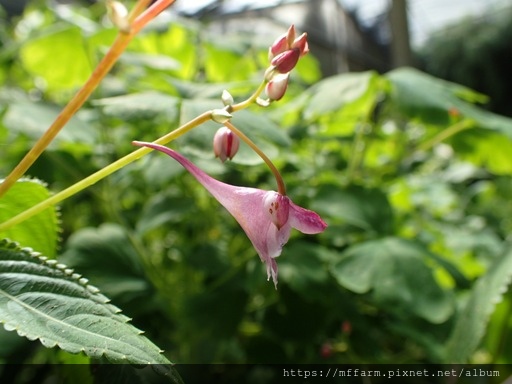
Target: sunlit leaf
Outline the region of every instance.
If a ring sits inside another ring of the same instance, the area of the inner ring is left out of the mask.
[[[332,265],[331,271],[340,285],[357,293],[370,293],[375,302],[384,308],[393,308],[393,310],[416,315],[427,320],[432,323],[441,323],[447,320],[454,311],[452,295],[438,286],[427,263],[430,259],[429,252],[417,243],[397,238],[388,237],[379,240],[369,241],[353,246],[343,253],[342,258]]]
[[[119,309],[108,303],[108,299],[78,274],[64,265],[49,261],[12,242],[1,240],[0,245],[0,321],[7,330],[14,331],[30,340],[38,340],[45,346],[49,348],[57,346],[68,352],[75,353],[83,352],[88,356],[96,358],[106,357],[113,363],[152,364],[166,365],[170,363],[158,348],[142,335],[142,332],[128,323],[129,319],[120,313]]]
[[[56,253],[59,229],[57,214],[55,207],[49,207],[49,208],[34,216],[20,223],[0,232],[0,238],[8,238],[21,243],[34,249],[38,249],[48,257],[54,258]],[[0,223],[4,222],[22,212],[50,197],[50,193],[41,181],[33,179],[21,179],[11,187],[4,196],[0,197]]]
[[[80,29],[73,26],[65,25],[67,26],[57,26],[52,30],[47,30],[45,34],[39,36],[24,43],[20,50],[21,63],[28,72],[35,76],[40,76],[45,82],[47,87],[50,91],[61,90],[69,90],[80,86],[86,81],[92,70],[90,58],[84,48],[84,38]]]

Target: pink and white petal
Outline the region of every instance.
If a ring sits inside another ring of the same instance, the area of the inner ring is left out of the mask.
[[[327,225],[320,217],[316,212],[306,209],[296,205],[290,201],[290,209],[289,224],[294,228],[305,234],[316,234],[324,231]]]

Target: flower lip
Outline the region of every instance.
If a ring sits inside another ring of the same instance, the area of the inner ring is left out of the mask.
[[[261,259],[267,265],[267,275],[268,279],[272,278],[276,288],[278,280],[278,269],[275,258],[279,256],[290,235],[291,229],[294,228],[305,234],[316,234],[324,231],[327,226],[317,213],[303,208],[294,204],[290,198],[273,191],[269,191],[253,188],[233,186],[217,180],[208,175],[179,153],[159,144],[134,141],[134,145],[147,147],[163,152],[177,161],[199,181],[228,211],[238,222],[248,237]],[[277,209],[270,213],[269,208]]]

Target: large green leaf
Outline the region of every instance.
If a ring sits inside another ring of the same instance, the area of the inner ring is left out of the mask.
[[[344,74],[330,77],[319,82],[307,90],[299,100],[298,105],[303,104],[302,118],[315,123],[322,122],[323,128],[320,133],[330,136],[352,135],[356,124],[368,121],[372,116],[374,109],[386,88],[386,79],[373,72],[368,72]]]
[[[100,106],[105,114],[109,116],[116,117],[124,121],[135,122],[142,120],[148,120],[152,121],[164,119],[167,122],[173,122],[177,119],[179,106],[178,99],[172,96],[159,92],[149,91],[139,93],[99,99],[93,101],[93,105]]]
[[[98,228],[88,228],[82,229],[72,234],[67,243],[64,253],[59,257],[59,261],[87,275],[91,282],[99,288],[126,311],[130,309],[131,314],[135,313],[151,304],[149,297],[153,297],[154,291],[151,285],[145,276],[143,267],[137,253],[133,247],[127,232],[120,226],[108,223],[102,225]]]
[[[455,109],[462,116],[474,120],[477,127],[501,132],[512,138],[512,119],[494,114],[476,106],[475,102],[486,102],[486,97],[464,86],[439,79],[411,68],[401,68],[389,72],[386,76],[392,84],[391,97],[393,104],[409,117],[418,119],[425,123],[446,125],[450,123],[450,116],[449,111]]]
[[[392,311],[400,311],[404,314],[414,314],[433,323],[441,323],[447,320],[453,312],[453,302],[450,293],[443,290],[436,281],[427,263],[432,261],[429,252],[418,243],[398,238],[389,237],[373,241],[369,241],[349,248],[340,260],[332,265],[331,271],[340,285],[352,291],[360,294],[370,292],[376,303]]]
[[[463,131],[449,140],[456,151],[463,158],[480,166],[484,166],[494,173],[505,174],[512,174],[512,166],[509,160],[512,149],[512,119],[491,113],[473,104],[475,103],[485,101],[485,97],[463,86],[442,80],[410,68],[402,68],[390,72],[386,76],[392,84],[392,89],[390,93],[392,105],[409,119],[418,121],[424,124],[433,124],[437,126],[447,126],[453,123],[449,111],[455,110],[461,118],[471,121],[473,129]]]
[[[1,240],[0,245],[0,321],[7,330],[16,330],[18,334],[32,340],[38,340],[46,347],[58,347],[70,353],[84,353],[90,357],[97,358],[105,357],[115,363],[150,364],[170,364],[159,349],[146,338],[142,336],[142,332],[128,323],[129,318],[121,314],[118,308],[108,303],[108,299],[100,293],[97,288],[88,284],[88,280],[65,266],[31,251],[7,240]]]
[[[469,298],[457,319],[451,336],[448,343],[445,357],[447,362],[452,363],[466,363],[478,346],[484,334],[491,315],[495,307],[501,300],[512,278],[512,251],[509,251],[495,262],[491,267],[486,274],[481,277],[473,287]]]
[[[8,238],[38,250],[47,256],[53,258],[55,257],[58,239],[59,225],[56,210],[53,206],[42,212],[18,224],[4,230],[0,230],[0,237],[4,238]],[[41,181],[32,179],[21,179],[14,184],[4,196],[0,198],[0,223],[4,222],[40,202],[50,197],[50,193]]]
[[[52,29],[47,31],[45,34],[32,39],[23,44],[20,50],[20,57],[22,65],[28,72],[34,76],[40,76],[45,82],[49,90],[67,90],[80,86],[85,82],[92,71],[90,59],[84,47],[84,39],[81,31],[78,27],[70,26],[57,25]]]

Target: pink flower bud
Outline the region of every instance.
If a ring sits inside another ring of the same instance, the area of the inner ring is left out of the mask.
[[[213,147],[216,158],[218,156],[223,163],[227,159],[232,159],[238,151],[239,145],[239,138],[230,130],[226,127],[221,127],[216,133],[213,140]]]
[[[268,97],[271,101],[276,101],[281,99],[284,95],[286,91],[288,83],[289,77],[289,72],[284,74],[277,74],[267,83],[266,88],[266,93]]]
[[[278,230],[282,228],[287,222],[289,217],[289,198],[274,191],[269,191],[265,196],[263,203],[264,209],[269,216],[272,223],[276,226]]]
[[[293,48],[295,49],[288,50],[278,55],[271,61],[271,65],[275,67],[278,72],[283,73],[287,73],[291,71],[296,65],[300,57],[300,50],[297,48]]]
[[[291,25],[286,33],[277,38],[269,49],[269,60],[271,60],[277,55],[286,51],[290,49],[295,40],[296,31],[294,25]]]
[[[286,37],[286,35],[283,35],[277,39],[272,45],[269,49],[269,60],[271,60],[277,55],[287,50],[288,49],[288,45]]]
[[[294,48],[298,48],[300,52],[300,57],[304,56],[305,55],[309,52],[309,48],[307,40],[307,33],[304,33],[296,39],[294,41],[291,46],[292,50]]]

